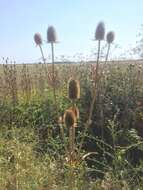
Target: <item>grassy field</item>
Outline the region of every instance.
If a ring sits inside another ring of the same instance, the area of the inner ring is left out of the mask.
[[[115,62],[100,65],[98,80],[95,84],[96,70],[96,64],[91,64],[87,63],[55,65],[54,76],[52,70],[52,65],[36,64],[28,65],[2,64],[0,70],[1,74],[0,93],[0,189],[5,190],[70,190],[98,189],[109,190],[114,190],[143,189],[143,143],[142,139],[143,135],[143,63],[140,61],[128,61],[127,63]],[[91,107],[93,108],[91,116]]]

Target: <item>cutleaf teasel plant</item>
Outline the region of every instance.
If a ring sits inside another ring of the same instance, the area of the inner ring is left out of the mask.
[[[66,160],[67,163],[72,166],[76,166],[80,164],[84,159],[92,154],[97,154],[94,152],[90,152],[82,156],[81,155],[76,144],[76,138],[75,131],[78,126],[77,122],[80,116],[79,114],[79,110],[77,106],[76,105],[77,100],[80,98],[80,85],[79,81],[72,78],[71,78],[68,83],[68,98],[71,100],[72,106],[65,111],[63,118],[64,124],[68,130],[69,137],[68,138],[68,145],[66,149],[65,147],[67,155]]]
[[[111,31],[107,33],[106,40],[108,45],[107,52],[106,56],[105,63],[106,64],[108,60],[109,54],[110,49],[111,45],[113,42],[115,38],[115,33],[112,31]]]
[[[44,67],[42,63],[42,67],[45,73],[46,79],[48,79],[48,74],[46,65],[46,61],[43,50],[42,45],[43,45],[43,41],[40,33],[35,33],[34,38],[34,40],[36,44],[40,49],[41,55],[42,55],[42,59],[44,64]]]
[[[75,162],[76,158],[75,151],[75,127],[77,127],[77,120],[79,117],[79,111],[76,105],[76,101],[80,98],[80,85],[79,81],[72,78],[71,78],[68,83],[68,97],[71,101],[72,106],[67,110],[69,111],[66,111],[64,117],[65,115],[64,120],[65,124],[68,128],[68,119],[66,119],[68,115],[72,116],[68,118],[72,118],[72,121],[74,121],[69,129],[69,156],[68,161],[71,163]]]
[[[42,47],[42,38],[40,33],[35,33],[34,38],[34,40],[37,46],[39,46],[42,57],[44,64],[46,63],[45,60],[45,59]]]
[[[95,40],[98,41],[98,46],[96,64],[96,68],[94,80],[93,93],[93,94],[90,106],[88,119],[87,120],[81,141],[79,145],[78,152],[79,157],[84,142],[84,138],[85,138],[88,127],[90,127],[90,126],[92,122],[92,117],[95,103],[96,99],[96,94],[98,93],[99,83],[99,79],[100,79],[99,75],[100,67],[99,69],[100,59],[101,45],[101,41],[103,41],[105,37],[105,24],[103,22],[99,22],[99,23],[96,28],[95,33]],[[115,36],[113,31],[107,33],[106,40],[108,44],[108,48],[107,53],[105,60],[105,64],[107,62],[111,45],[114,40]],[[101,129],[101,137],[103,141],[104,132],[103,125],[103,121],[100,123],[102,124]],[[88,156],[91,154],[95,154],[94,151],[93,153],[89,153]],[[102,118],[100,119],[103,119],[103,115],[102,113]],[[102,71],[101,72],[102,74]]]
[[[83,134],[79,147],[79,153],[77,154],[80,154],[86,134],[88,127],[91,125],[92,121],[92,116],[94,108],[95,103],[98,84],[99,74],[99,62],[100,58],[101,46],[101,41],[103,41],[105,37],[105,26],[104,22],[99,22],[96,28],[94,37],[94,41],[97,41],[98,43],[98,50],[97,52],[96,67],[94,81],[93,91],[93,95],[92,100],[90,106],[88,118],[86,123],[85,126],[84,134]]]
[[[96,79],[98,77],[98,73],[99,63],[100,56],[101,46],[101,41],[105,40],[104,39],[105,33],[105,24],[103,22],[99,22],[96,28],[95,35],[95,40],[98,41],[98,50],[97,54],[96,69]]]

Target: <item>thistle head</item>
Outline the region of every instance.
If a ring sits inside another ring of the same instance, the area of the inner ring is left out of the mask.
[[[107,33],[106,39],[108,44],[110,44],[114,41],[115,35],[116,34],[112,31],[111,31]]]
[[[34,42],[35,40],[36,45],[40,45],[38,46],[42,45],[42,38],[40,33],[35,33],[34,38]]]
[[[74,100],[81,98],[80,97],[80,84],[78,80],[70,79],[68,85],[68,95],[69,99]]]
[[[76,117],[74,113],[71,109],[69,109],[65,111],[64,116],[64,122],[67,127],[71,127],[75,125],[74,124],[76,123]]]
[[[105,30],[105,24],[103,22],[99,22],[96,28],[95,35],[95,40],[104,40]]]
[[[47,32],[47,42],[50,43],[56,43],[57,41],[57,36],[55,28],[53,26],[49,26]]]

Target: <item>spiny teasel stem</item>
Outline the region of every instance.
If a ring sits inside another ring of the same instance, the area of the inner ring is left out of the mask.
[[[56,98],[55,85],[55,68],[54,55],[54,46],[53,42],[51,42],[51,46],[52,58],[52,73],[53,87],[53,95],[55,104],[56,106]]]
[[[104,119],[103,104],[103,98],[105,93],[105,89],[101,86],[102,90],[102,96],[100,96],[99,100],[100,116],[100,120],[101,134],[101,138],[103,142],[104,140]],[[105,60],[105,67],[108,60],[110,49],[112,43],[113,43],[115,36],[114,32],[111,31],[107,33],[106,39],[108,46],[106,55]],[[103,143],[103,157],[105,161],[105,147]],[[101,74],[103,77],[103,71],[102,69]],[[102,78],[105,80],[107,79]]]
[[[40,50],[42,57],[43,62],[45,67],[42,68],[44,69],[47,80],[48,80],[48,74],[46,64],[46,59],[45,59],[43,50],[41,45],[39,45]]]
[[[53,94],[54,102],[56,107],[56,111],[57,109],[56,94],[55,85],[55,69],[54,54],[54,43],[57,43],[57,36],[55,28],[53,26],[49,26],[47,32],[47,42],[51,44],[52,59],[52,72],[53,78],[52,76],[53,84]]]
[[[99,39],[98,44],[98,51],[97,55],[96,68],[95,82],[97,85],[98,75],[99,65],[100,53],[101,45],[101,41]]]
[[[111,45],[113,42],[115,38],[115,33],[112,31],[111,31],[107,33],[106,40],[108,45],[107,52],[105,60],[105,65],[107,63],[110,49]]]
[[[107,63],[109,55],[111,45],[109,43],[107,50],[107,52],[105,60],[105,65]]]
[[[83,135],[79,146],[78,155],[80,154],[83,144],[86,133],[89,126],[90,126],[93,112],[96,98],[96,91],[98,76],[99,62],[100,54],[100,50],[101,42],[99,39],[98,44],[98,51],[96,65],[96,78],[94,82],[94,86],[95,84],[94,88],[92,101],[90,106],[89,115],[88,119],[85,125],[84,135],[83,133]]]
[[[74,162],[75,152],[75,126],[74,126],[76,122],[77,119],[75,114],[71,108],[67,110],[66,109],[64,116],[64,121],[65,125],[68,129],[69,133],[69,137],[68,150],[69,150],[68,153],[69,153],[68,156],[68,160],[71,165],[73,160]]]
[[[43,68],[45,72],[46,78],[48,78],[47,68],[46,67],[46,63],[43,51],[42,47],[43,41],[40,33],[35,33],[34,38],[34,40],[37,46],[39,46],[42,57],[42,59],[44,63],[45,67],[44,68],[42,64],[42,68]]]
[[[44,63],[45,65],[46,63],[44,55],[43,50],[41,45],[39,45],[40,50],[42,57],[42,59]]]
[[[75,126],[72,126],[71,131],[72,136],[71,140],[71,144],[72,146],[71,145],[72,148],[71,161],[74,161],[75,159]],[[76,104],[75,100],[72,100],[72,108],[75,109],[76,109]],[[76,122],[77,120],[77,115],[76,117]]]
[[[75,157],[75,127],[73,126],[72,125],[69,129],[69,157],[71,158],[69,158],[71,165],[73,161],[74,161]]]

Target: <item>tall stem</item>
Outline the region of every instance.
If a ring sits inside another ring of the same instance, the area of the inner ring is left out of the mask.
[[[84,139],[86,135],[87,130],[91,123],[92,116],[94,108],[94,106],[96,98],[96,91],[98,80],[98,76],[99,64],[100,52],[101,46],[101,42],[99,39],[98,44],[98,51],[96,63],[96,74],[94,83],[95,87],[94,85],[93,96],[92,101],[90,106],[89,115],[87,122],[85,125],[84,135],[83,133],[83,135],[79,146],[78,155],[79,156],[84,140]]]
[[[107,63],[109,55],[110,47],[111,47],[109,43],[106,56],[105,61],[105,65]]]
[[[48,73],[46,65],[46,60],[44,56],[43,50],[41,45],[39,45],[40,50],[44,64],[44,66],[42,64],[42,68],[43,68],[45,72],[46,78],[48,81]],[[43,67],[45,66],[45,68]]]
[[[41,53],[44,64],[46,64],[44,55],[43,50],[40,44],[39,46]]]
[[[52,42],[51,44],[52,58],[52,72],[53,78],[52,76],[53,84],[53,95],[55,104],[56,106],[56,98],[55,85],[55,69],[54,56],[54,45]]]
[[[103,103],[102,105],[103,101],[103,97],[105,93],[105,90],[102,90],[103,94],[102,92],[102,95],[99,100],[100,110],[100,120],[101,134],[101,138],[103,142],[104,140],[104,126],[103,128],[104,123],[104,119],[103,108]],[[104,65],[105,67],[108,60],[110,48],[110,42],[108,45],[107,54],[106,52],[105,63]],[[103,143],[103,156],[105,162],[105,147]],[[104,70],[104,67],[103,68]],[[102,72],[101,73],[102,75]]]
[[[99,39],[98,44],[98,51],[96,65],[96,81],[97,79],[98,72],[99,64],[100,52],[101,46],[100,48],[101,44],[101,41]]]

